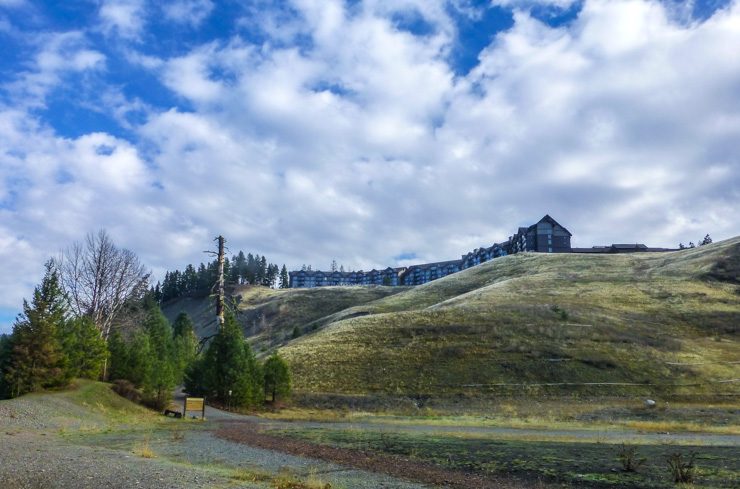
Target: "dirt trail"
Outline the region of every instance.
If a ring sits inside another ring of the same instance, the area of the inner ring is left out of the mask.
[[[259,423],[248,421],[220,421],[221,426],[216,432],[216,436],[230,441],[291,454],[319,459],[367,471],[386,474],[394,477],[416,481],[437,486],[466,489],[482,489],[495,487],[502,489],[514,488],[543,487],[538,483],[533,483],[508,477],[504,478],[453,470],[445,469],[435,465],[398,456],[393,456],[357,450],[335,448],[261,433]]]

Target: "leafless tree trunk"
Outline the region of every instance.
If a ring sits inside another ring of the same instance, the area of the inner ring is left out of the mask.
[[[216,310],[219,328],[219,329],[223,328],[224,322],[224,298],[225,294],[224,287],[224,248],[225,240],[222,235],[217,237],[218,245],[218,292],[216,306]]]
[[[107,341],[113,321],[129,299],[142,296],[148,285],[149,274],[132,251],[116,247],[104,229],[95,234],[89,233],[83,242],[77,242],[62,253],[58,264],[62,286],[69,297],[74,311],[77,315],[90,317],[98,327],[103,338]]]

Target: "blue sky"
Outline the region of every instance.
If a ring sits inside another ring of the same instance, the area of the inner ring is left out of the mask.
[[[637,241],[656,246],[673,246],[711,234],[716,240],[738,235],[740,122],[740,6],[736,0],[614,0],[330,0],[246,1],[180,0],[164,3],[141,0],[50,2],[0,0],[0,330],[5,332],[42,273],[44,260],[89,232],[105,227],[118,244],[136,251],[157,277],[166,269],[204,260],[202,253],[216,234],[225,234],[232,248],[259,252],[292,268],[306,262],[323,269],[334,259],[350,268],[367,268],[453,258],[473,248],[506,239],[515,229],[549,213],[573,231],[576,246]]]

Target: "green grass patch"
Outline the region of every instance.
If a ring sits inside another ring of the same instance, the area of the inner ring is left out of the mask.
[[[619,458],[621,446],[614,444],[580,442],[509,440],[494,440],[452,435],[382,432],[358,430],[305,429],[298,428],[272,432],[336,447],[372,451],[431,462],[444,467],[476,472],[520,476],[534,480],[540,479],[565,484],[584,484],[590,487],[659,488],[674,487],[667,462],[668,455],[678,451],[684,453],[696,452],[697,474],[695,487],[732,488],[740,484],[740,447],[727,447],[644,445],[636,446],[636,456],[646,460],[635,472],[624,472]]]

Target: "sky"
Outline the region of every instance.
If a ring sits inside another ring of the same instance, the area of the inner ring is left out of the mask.
[[[6,331],[43,274],[43,262],[88,233],[105,227],[117,245],[134,250],[158,279],[168,270],[207,260],[215,235],[224,234],[229,248],[265,254],[272,262],[327,268],[333,258],[348,268],[365,269],[451,259],[475,248],[502,240],[548,213],[572,232],[574,247],[627,242],[672,247],[710,235],[717,241],[740,233],[740,0],[241,0],[178,0],[174,1],[110,0],[55,2],[0,0],[0,332]]]

